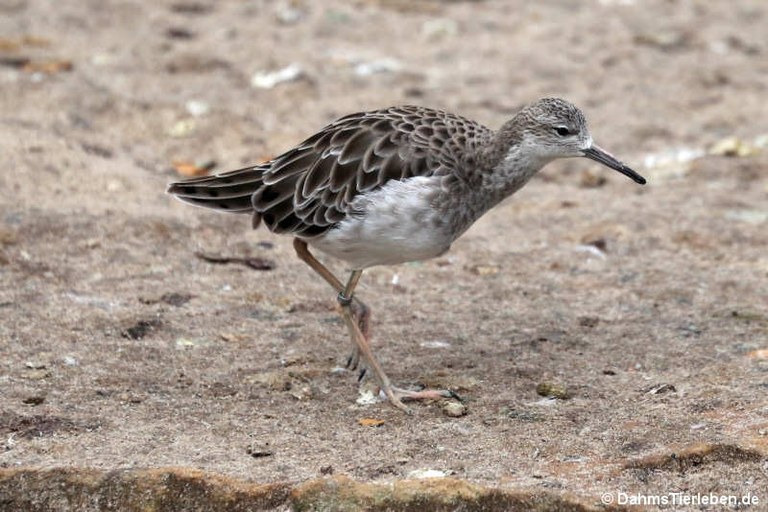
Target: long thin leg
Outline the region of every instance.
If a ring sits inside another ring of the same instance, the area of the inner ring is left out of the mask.
[[[408,411],[399,398],[394,395],[392,386],[387,376],[375,358],[367,338],[368,323],[369,309],[365,304],[361,309],[363,313],[361,318],[355,319],[352,308],[354,290],[362,274],[362,270],[356,270],[352,272],[346,285],[342,285],[340,281],[320,262],[309,252],[306,242],[297,238],[294,241],[294,247],[299,257],[329,283],[339,294],[338,299],[342,309],[342,315],[349,331],[355,350],[351,359],[358,359],[361,354],[373,372],[390,401],[397,407]],[[362,332],[360,323],[364,328]]]
[[[392,386],[387,376],[373,354],[369,341],[369,325],[370,309],[363,303],[354,297],[354,290],[362,274],[362,270],[356,270],[352,272],[345,286],[320,262],[310,253],[305,241],[295,238],[294,245],[297,255],[322,277],[339,293],[338,300],[342,310],[342,315],[351,337],[355,351],[352,357],[356,360],[361,355],[369,366],[385,394],[392,404],[409,413],[408,408],[402,403],[401,398],[417,399],[458,398],[456,394],[451,391],[443,390],[429,390],[417,391],[403,390]]]
[[[298,238],[294,238],[293,246],[300,259],[306,263],[318,274],[335,289],[337,293],[344,294],[345,287],[338,278],[319,261],[313,256],[309,250],[306,242]],[[354,297],[353,311],[356,316],[359,327],[366,339],[370,338],[370,309],[365,303]],[[358,347],[353,338],[353,352],[349,357],[346,364],[347,368],[354,370],[358,368],[360,355]],[[361,378],[363,374],[361,371]]]
[[[395,394],[389,379],[374,356],[369,342],[361,331],[352,314],[351,307],[354,290],[362,274],[362,270],[353,270],[343,292],[338,297],[342,309],[342,315],[353,340],[356,344],[360,353],[372,371],[386,395],[392,404],[401,409],[408,412],[407,408]]]
[[[336,291],[340,293],[344,291],[344,286],[339,279],[335,276],[319,261],[310,253],[306,242],[298,238],[294,238],[293,244],[296,252],[300,259],[306,263],[317,273],[327,281]]]
[[[342,314],[349,330],[354,343],[356,343],[361,354],[377,379],[382,390],[393,405],[408,413],[409,409],[402,403],[402,397],[413,400],[447,398],[460,398],[454,392],[447,390],[432,390],[428,389],[419,391],[406,390],[394,387],[374,356],[368,338],[360,330],[358,324],[354,319],[351,307],[354,290],[362,274],[362,270],[355,270],[351,274],[343,293],[339,295],[338,300],[342,307]]]

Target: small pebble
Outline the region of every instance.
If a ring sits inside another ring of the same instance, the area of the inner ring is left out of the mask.
[[[357,76],[364,77],[370,76],[375,74],[396,72],[402,69],[402,64],[395,59],[389,58],[383,58],[383,59],[361,62],[355,65],[354,71]]]
[[[661,394],[669,392],[675,392],[677,391],[674,385],[666,383],[661,383],[652,386],[646,390],[648,394]]]
[[[285,5],[280,6],[276,12],[275,17],[280,24],[287,25],[292,25],[297,23],[305,17],[305,12],[299,7],[292,2]]]
[[[713,144],[709,149],[710,154],[719,156],[736,157],[741,157],[754,156],[760,152],[759,148],[736,137],[728,137]]]
[[[316,393],[312,386],[308,384],[302,384],[298,385],[291,385],[290,395],[297,400],[301,401],[310,399],[314,397]]]
[[[418,469],[408,473],[407,477],[413,479],[439,478],[443,478],[449,475],[447,472],[439,470],[427,469]]]
[[[448,37],[455,36],[458,32],[458,24],[454,20],[446,18],[437,18],[435,19],[427,20],[422,24],[421,31],[423,36],[431,40],[438,40]]]
[[[33,369],[27,371],[23,373],[22,378],[29,380],[42,380],[47,378],[51,376],[50,370],[42,369]]]
[[[380,402],[383,398],[382,394],[376,385],[369,381],[363,383],[358,391],[358,397],[356,400],[357,405],[371,405]]]
[[[468,411],[466,406],[464,404],[457,402],[451,401],[445,403],[442,408],[443,414],[449,417],[461,417],[466,415]]]
[[[476,265],[469,268],[471,272],[479,276],[490,276],[498,274],[501,268],[497,265],[489,264],[485,265],[481,264],[482,265]]]
[[[274,452],[271,446],[269,441],[262,442],[254,441],[251,445],[246,448],[246,453],[251,456],[255,458],[261,458],[273,456]]]
[[[196,122],[192,119],[183,119],[178,121],[168,130],[168,134],[172,137],[177,138],[181,138],[186,137],[190,135],[195,131],[196,127]]]
[[[277,85],[282,83],[295,81],[305,76],[305,72],[299,64],[293,63],[281,69],[270,71],[261,71],[254,73],[251,79],[251,83],[252,87],[262,89],[272,89]]]
[[[200,100],[188,100],[185,104],[185,108],[188,113],[194,117],[200,117],[206,115],[210,110],[210,106],[207,102]]]
[[[186,338],[182,337],[175,340],[175,345],[179,348],[194,348],[204,346],[211,344],[207,340],[196,338]]]
[[[537,385],[536,390],[537,394],[544,397],[553,398],[564,400],[569,399],[571,396],[565,385],[548,382],[542,382]]]
[[[443,348],[450,348],[451,345],[448,342],[439,340],[434,340],[430,341],[421,342],[419,345],[424,348],[436,348],[434,349]]]

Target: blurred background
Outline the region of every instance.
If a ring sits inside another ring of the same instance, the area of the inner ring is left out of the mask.
[[[406,103],[422,104],[454,111],[496,128],[525,104],[548,94],[568,98],[585,109],[598,140],[640,166],[648,156],[674,158],[681,151],[701,152],[720,139],[734,135],[749,140],[768,131],[764,104],[766,65],[765,6],[761,1],[705,2],[690,0],[556,0],[540,2],[419,0],[296,1],[142,2],[62,1],[54,9],[46,2],[7,0],[2,3],[2,77],[6,118],[43,125],[115,152],[125,152],[142,165],[158,172],[174,162],[215,163],[222,168],[246,164],[277,154],[344,113]]]

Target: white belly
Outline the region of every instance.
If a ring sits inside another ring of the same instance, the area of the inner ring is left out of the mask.
[[[434,211],[431,204],[438,187],[436,185],[439,178],[416,177],[403,181],[390,181],[381,188],[357,198],[353,204],[354,209],[362,211],[364,215],[347,217],[338,226],[320,237],[306,240],[309,244],[324,252],[347,262],[356,270],[377,265],[388,265],[432,258],[446,252],[453,240],[445,231],[438,212]]]

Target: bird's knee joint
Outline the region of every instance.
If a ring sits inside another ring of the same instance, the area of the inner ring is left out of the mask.
[[[343,292],[340,292],[337,297],[337,300],[339,304],[343,307],[350,307],[353,301],[353,296],[348,296],[350,297],[345,296]]]

